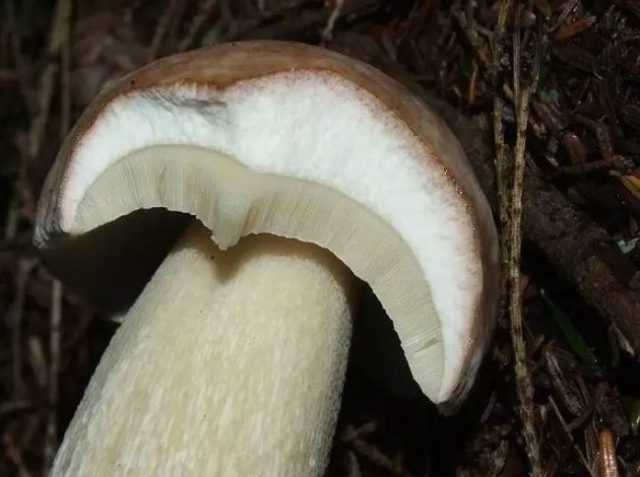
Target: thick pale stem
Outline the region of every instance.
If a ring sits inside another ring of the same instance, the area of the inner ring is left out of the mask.
[[[350,339],[349,273],[335,257],[315,246],[268,236],[248,237],[230,251],[220,252],[203,229],[193,228],[165,260],[130,311],[112,341],[94,375],[83,400],[69,428],[55,462],[53,475],[96,476],[196,475],[297,477],[321,475],[326,463],[338,411]]]

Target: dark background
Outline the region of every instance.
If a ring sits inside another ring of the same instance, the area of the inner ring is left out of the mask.
[[[640,384],[636,354],[640,334],[635,307],[616,308],[616,303],[638,303],[640,253],[636,248],[640,207],[639,137],[640,125],[640,1],[535,0],[510,3],[502,35],[499,11],[502,1],[372,0],[138,0],[134,1],[64,0],[2,0],[0,8],[0,434],[0,475],[39,476],[46,471],[95,365],[117,326],[72,291],[56,284],[31,244],[34,211],[41,184],[70,125],[98,91],[124,74],[158,57],[189,49],[235,40],[263,38],[288,39],[323,45],[374,64],[420,93],[444,100],[448,120],[470,125],[456,130],[471,157],[471,144],[483,144],[493,165],[496,110],[503,129],[497,144],[504,144],[506,163],[500,175],[510,189],[518,133],[527,139],[525,160],[524,250],[519,289],[523,297],[525,355],[531,391],[528,417],[521,418],[517,388],[528,380],[515,376],[511,328],[516,319],[503,303],[494,340],[471,397],[458,415],[446,418],[410,388],[394,393],[384,378],[363,363],[367,339],[360,326],[365,318],[390,326],[375,299],[365,293],[356,326],[355,343],[329,473],[338,476],[445,476],[526,475],[536,449],[525,445],[523,427],[537,435],[542,475],[601,475],[600,463],[610,457],[617,463],[616,475],[640,476]],[[522,88],[531,88],[529,126],[517,133],[523,112],[517,108]],[[568,253],[556,253],[560,244],[568,244],[585,262],[566,265]],[[554,215],[554,240],[542,239],[548,216]],[[492,200],[509,205],[511,195],[496,196],[482,180]],[[548,201],[544,207],[534,199],[544,196]],[[589,262],[597,249],[598,266]],[[607,300],[614,282],[615,300]]]

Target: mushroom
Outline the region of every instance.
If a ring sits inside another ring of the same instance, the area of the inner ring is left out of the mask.
[[[94,374],[56,458],[52,475],[226,475],[303,476],[320,475],[325,468],[338,411],[350,340],[355,276],[369,285],[391,319],[414,379],[426,397],[448,410],[458,405],[469,391],[490,335],[498,294],[498,249],[492,213],[460,146],[448,128],[416,97],[372,66],[317,47],[285,42],[261,41],[228,44],[165,58],[136,71],[93,101],[63,145],[42,194],[34,239],[57,274],[117,302],[119,293],[132,294],[129,276],[143,276],[143,289],[129,309]],[[138,269],[152,267],[182,225],[164,228],[154,225],[164,209],[197,218],[150,278]],[[124,258],[119,255],[129,242],[144,243]],[[142,210],[147,210],[146,220],[126,222]],[[153,252],[152,238],[162,243],[162,252]],[[105,285],[110,274],[117,277],[114,287]]]

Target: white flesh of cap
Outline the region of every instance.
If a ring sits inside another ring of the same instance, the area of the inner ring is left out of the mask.
[[[423,392],[435,402],[446,401],[458,384],[471,343],[467,341],[483,288],[481,262],[473,235],[474,225],[465,203],[441,169],[424,167],[425,148],[404,123],[380,106],[374,96],[332,73],[294,71],[243,81],[223,90],[185,85],[130,93],[111,102],[75,147],[62,193],[61,228],[70,234],[80,234],[138,208],[163,207],[196,215],[213,231],[213,239],[223,248],[232,246],[245,234],[266,232],[316,243],[329,249],[360,277],[369,283],[393,321],[413,375]]]

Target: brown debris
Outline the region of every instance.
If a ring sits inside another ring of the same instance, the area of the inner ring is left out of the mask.
[[[599,443],[599,468],[601,477],[619,477],[620,475],[618,468],[614,437],[611,431],[607,427],[600,430],[598,437]]]
[[[533,470],[540,475],[632,475],[640,471],[637,364],[631,356],[640,350],[640,231],[640,12],[638,0],[534,0],[530,2],[493,0],[417,1],[361,0],[324,1],[310,0],[136,0],[75,0],[71,18],[65,12],[66,2],[58,1],[59,22],[47,23],[53,12],[50,2],[34,2],[30,13],[17,0],[9,0],[0,6],[0,137],[7,160],[0,163],[0,215],[5,233],[0,245],[0,307],[4,332],[0,334],[0,475],[44,475],[56,446],[113,327],[98,319],[81,299],[52,280],[29,246],[35,196],[64,132],[95,94],[114,80],[157,56],[231,40],[271,38],[320,43],[376,65],[407,84],[445,117],[455,131],[496,211],[502,234],[505,265],[511,276],[509,303],[505,300],[493,346],[471,400],[459,417],[443,419],[421,398],[398,398],[370,383],[364,370],[350,369],[329,475],[525,475]],[[557,301],[574,330],[560,332],[554,313],[541,298],[541,288]],[[577,345],[565,333],[579,334],[598,357],[598,367],[582,362]],[[71,33],[70,49],[65,54],[64,29]],[[563,291],[567,281],[578,294],[565,296]],[[553,272],[540,271],[542,256]],[[524,247],[520,266],[520,239]]]

